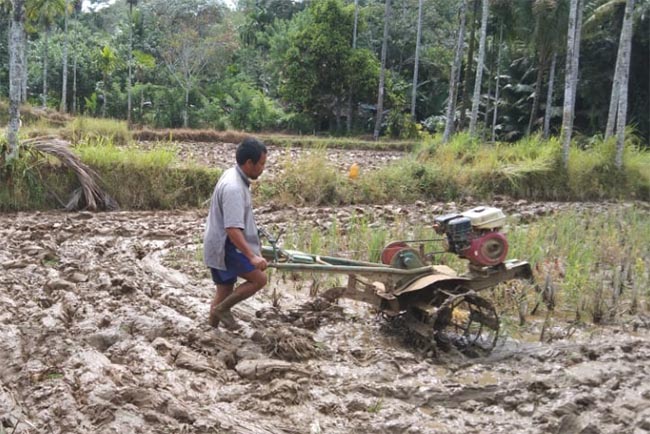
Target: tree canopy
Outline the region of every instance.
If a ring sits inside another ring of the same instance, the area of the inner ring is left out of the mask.
[[[342,123],[347,117],[354,133],[372,134],[380,67],[380,56],[384,26],[384,1],[364,0],[357,2],[359,21],[355,49],[352,45],[356,4],[351,0],[242,0],[232,8],[216,0],[148,0],[87,3],[70,2],[69,23],[64,26],[64,0],[25,0],[27,73],[23,89],[29,101],[48,104],[52,109],[69,107],[80,113],[129,119],[136,124],[158,127],[205,127],[345,133]],[[448,100],[451,68],[455,55],[461,1],[466,4],[467,22],[461,49],[460,81],[454,117],[457,131],[468,127],[471,104],[462,102],[463,96],[475,94],[476,130],[482,137],[491,138],[494,116],[494,135],[501,140],[513,140],[541,130],[547,117],[551,133],[560,133],[562,114],[569,0],[490,0],[484,44],[481,48],[481,0],[424,0],[416,89],[413,85],[419,0],[392,0],[387,46],[384,114],[381,133],[410,134],[415,124],[431,131],[442,131]],[[605,133],[627,0],[581,0],[584,16],[581,36],[579,72],[575,96],[574,128],[579,137]],[[646,142],[650,136],[650,0],[636,0],[632,17],[627,110],[627,122]],[[2,13],[0,17],[0,95],[9,96],[9,51],[10,14]],[[483,56],[480,86],[475,88],[476,63]],[[409,102],[414,91],[417,102],[414,118],[410,116]],[[6,13],[12,10],[12,2],[5,0],[1,6]],[[128,93],[133,96],[130,117],[127,108]],[[67,58],[62,48],[67,37]],[[549,88],[552,64],[554,81]]]

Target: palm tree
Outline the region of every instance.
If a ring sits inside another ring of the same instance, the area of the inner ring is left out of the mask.
[[[557,52],[555,49],[553,52],[551,64],[549,72],[549,76],[547,86],[547,93],[544,120],[543,135],[544,139],[548,139],[550,135],[550,122],[552,113],[553,91],[555,78],[555,74],[557,59]]]
[[[43,64],[42,79],[42,103],[43,109],[47,107],[48,86],[49,44],[49,37],[52,25],[55,21],[60,13],[64,11],[65,7],[64,0],[33,0],[27,3],[27,18],[32,22],[37,24],[43,31],[43,47],[42,60]]]
[[[496,69],[495,90],[493,110],[491,141],[494,143],[496,140],[496,126],[498,115],[499,94],[500,90],[500,71],[502,58],[503,38],[503,22],[500,23],[499,38],[497,52]]]
[[[605,139],[611,137],[615,131],[618,109],[619,95],[623,58],[625,50],[624,32],[626,25],[634,25],[624,22],[628,16],[625,12],[619,36],[619,43],[614,71],[608,115],[605,133]],[[605,0],[605,2],[597,7],[586,22],[586,25],[591,25],[608,18],[617,12],[620,4],[620,0]],[[626,2],[626,12],[628,5]]]
[[[628,87],[631,51],[631,46],[633,30],[633,21],[632,17],[634,9],[635,0],[627,0],[625,8],[625,13],[620,37],[619,50],[622,54],[617,56],[621,63],[617,62],[616,69],[619,77],[618,90],[612,90],[612,100],[617,96],[618,102],[616,129],[616,135],[617,139],[616,144],[615,165],[618,169],[622,169],[625,135],[625,131],[628,101]],[[614,86],[617,86],[615,81]]]
[[[570,5],[569,21],[567,37],[567,50],[565,70],[565,86],[562,129],[562,160],[565,167],[568,166],[569,151],[573,125],[575,105],[575,97],[577,88],[580,44],[580,33],[582,17],[582,0],[571,0]]]
[[[377,109],[375,126],[373,136],[374,140],[378,140],[382,122],[384,95],[385,71],[387,51],[389,28],[389,24],[391,9],[391,0],[385,0],[384,30],[383,33],[381,55],[381,63],[379,80]]]
[[[536,53],[537,73],[533,94],[533,101],[528,124],[526,130],[526,134],[530,134],[534,128],[538,120],[537,116],[541,99],[543,79],[545,74],[550,75],[550,65],[562,34],[559,30],[564,20],[565,9],[558,0],[534,0],[531,11],[535,22],[532,43],[533,41]]]
[[[117,65],[117,58],[114,50],[110,46],[106,45],[100,50],[99,57],[99,64],[102,75],[102,84],[101,88],[102,94],[102,106],[101,111],[102,117],[106,117],[107,100],[107,96],[106,92],[110,75]]]
[[[466,0],[461,0],[460,8],[459,12],[460,20],[454,59],[450,76],[449,93],[447,105],[445,129],[443,135],[443,143],[447,143],[453,134],[455,118],[456,103],[458,84],[460,77],[460,72],[463,53],[466,18]]]
[[[132,107],[132,77],[133,55],[133,6],[137,4],[138,0],[127,0],[129,7],[128,22],[129,20],[129,31],[128,64],[128,70],[127,93],[127,123],[130,127],[131,123]]]
[[[9,95],[10,99],[9,108],[9,123],[7,129],[7,139],[9,147],[9,152],[7,156],[7,161],[10,161],[18,157],[19,150],[18,141],[18,134],[20,123],[20,106],[22,94],[22,81],[24,77],[24,49],[23,45],[24,41],[24,26],[26,17],[25,6],[25,0],[12,0],[11,22],[9,34]]]
[[[353,114],[353,103],[352,96],[353,90],[350,88],[348,98],[348,107],[346,123],[346,129],[348,134],[352,131]],[[354,0],[354,20],[353,31],[352,48],[356,50],[357,44],[358,20],[359,13],[359,9],[358,0]]]
[[[68,62],[68,30],[69,6],[69,0],[65,0],[64,17],[64,41],[62,57],[62,85],[61,100],[59,108],[59,111],[64,113],[67,112],[67,84]]]
[[[358,0],[354,0],[354,19],[353,34],[353,38],[352,47],[355,48],[357,47],[357,41],[358,23],[359,9]]]
[[[474,93],[472,103],[472,109],[470,121],[470,135],[474,136],[476,132],[476,128],[481,91],[482,77],[484,67],[485,51],[487,28],[487,23],[489,11],[488,0],[482,0],[482,17],[480,35],[479,50],[477,64],[476,77],[474,85]]]
[[[74,17],[73,24],[74,22],[73,39],[73,65],[72,100],[72,105],[71,110],[73,114],[77,114],[77,69],[78,63],[79,49],[77,45],[78,37],[78,31],[77,10],[75,9],[74,13]]]
[[[415,117],[416,102],[418,79],[419,59],[421,38],[422,26],[422,16],[423,0],[418,0],[418,15],[417,26],[416,43],[414,65],[414,70],[412,87],[411,104],[411,115],[414,121]]]
[[[478,0],[470,0],[472,5],[472,13],[469,25],[470,30],[468,51],[467,56],[467,60],[465,64],[464,79],[462,83],[463,94],[461,102],[459,123],[461,129],[465,127],[467,110],[470,104],[470,89],[472,82],[472,66],[474,62],[476,23],[476,18],[478,14]],[[460,85],[460,78],[459,80],[459,87]]]

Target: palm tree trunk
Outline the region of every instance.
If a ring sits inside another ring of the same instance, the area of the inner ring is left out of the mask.
[[[423,0],[418,0],[418,17],[417,26],[416,45],[415,52],[414,69],[412,89],[411,102],[411,116],[415,121],[416,115],[416,103],[418,79],[419,59],[420,47],[421,41],[422,19]]]
[[[618,109],[616,127],[616,143],[615,166],[620,170],[623,165],[623,159],[625,139],[625,134],[626,120],[628,101],[628,90],[632,35],[633,35],[633,22],[634,0],[627,0],[620,41],[619,50],[623,50],[620,74],[620,81],[618,93]]]
[[[9,152],[7,156],[7,161],[17,158],[19,152],[18,139],[18,135],[20,124],[20,108],[23,76],[24,60],[22,56],[24,52],[23,42],[25,15],[25,0],[12,0],[13,8],[11,15],[11,21],[9,35],[9,95],[10,99],[9,106],[9,121],[7,129],[7,139],[9,147]]]
[[[492,89],[492,80],[488,78],[486,81],[487,85],[486,94],[485,93],[486,97],[485,109],[483,115],[484,116],[483,123],[483,128],[487,131],[489,127],[489,118],[491,103],[490,105],[490,100]]]
[[[487,29],[488,14],[489,14],[488,0],[482,0],[482,17],[480,35],[479,49],[477,65],[476,77],[474,85],[474,93],[472,103],[472,109],[470,121],[470,135],[474,136],[476,133],[476,129],[481,90],[483,69],[484,69],[485,50]]]
[[[21,51],[19,55],[21,56],[22,71],[22,75],[20,84],[21,86],[20,97],[21,103],[27,102],[28,68],[28,51],[29,47],[27,41],[27,35],[25,27],[23,22],[21,37]]]
[[[74,39],[73,40],[73,73],[72,96],[72,113],[77,115],[77,62],[78,58],[77,35],[77,16],[75,10],[75,29],[73,35]]]
[[[132,12],[133,2],[129,2],[129,37],[128,70],[127,95],[127,123],[129,127],[131,126],[132,100],[132,74],[133,52],[133,25]]]
[[[619,47],[611,91],[610,102],[605,134],[605,139],[607,139],[613,135],[615,127],[619,100],[620,76],[620,72],[622,61],[620,58],[623,54],[619,42]]]
[[[353,90],[349,88],[348,103],[348,107],[346,125],[346,129],[348,134],[350,134],[352,129],[353,117],[353,100],[352,98]],[[354,0],[354,22],[353,33],[352,48],[356,50],[357,42],[358,15],[359,6],[358,8],[358,0]]]
[[[577,71],[573,70],[579,66],[575,59],[579,54],[578,18],[581,7],[581,0],[571,0],[570,6],[569,21],[567,39],[567,53],[565,69],[565,88],[563,110],[562,133],[562,160],[564,167],[568,167],[568,161],[574,114],[574,105],[577,82]]]
[[[546,63],[546,59],[543,59],[541,53],[538,57],[537,73],[533,97],[533,101],[526,131],[526,135],[528,135],[532,132],[539,108],[540,95],[542,86],[543,78],[545,70]]]
[[[353,37],[352,48],[356,48],[357,44],[358,19],[359,11],[358,0],[354,0],[354,18]]]
[[[189,85],[185,87],[185,102],[183,114],[183,126],[184,128],[188,128],[189,124]]]
[[[546,100],[545,112],[544,121],[544,126],[543,133],[544,139],[548,139],[550,135],[550,123],[552,111],[553,96],[553,92],[557,59],[557,52],[555,49],[553,52],[551,64],[549,72],[547,95]]]
[[[59,111],[64,113],[67,112],[67,88],[68,66],[68,7],[69,1],[65,0],[64,23],[64,40],[62,58],[62,85],[61,100],[60,104]]]
[[[575,103],[577,95],[577,90],[579,79],[579,63],[581,47],[581,34],[583,18],[583,15],[585,0],[580,0],[580,1],[577,13],[577,22],[575,43],[575,47],[573,61],[574,64],[572,69],[573,75],[573,80],[575,84],[574,88],[574,92],[572,94],[572,100],[571,104],[575,112]],[[572,127],[573,125],[573,117],[572,119]]]
[[[459,15],[460,15],[460,22],[454,60],[450,76],[450,80],[448,100],[446,114],[446,120],[445,129],[443,135],[443,143],[447,143],[450,139],[454,131],[455,114],[457,93],[460,76],[460,72],[463,53],[465,31],[466,17],[466,0],[461,0]]]
[[[465,68],[465,74],[463,84],[463,98],[461,104],[459,125],[462,130],[466,123],[466,116],[467,108],[470,104],[470,90],[473,70],[472,68],[474,61],[475,41],[476,21],[476,17],[478,13],[478,0],[471,0],[473,5],[473,10],[471,24],[467,60]]]
[[[47,86],[48,64],[48,56],[49,34],[49,27],[45,29],[44,35],[43,58],[43,73],[42,104],[43,109],[47,108],[47,100],[48,90]]]
[[[377,109],[375,126],[373,136],[374,140],[378,139],[381,128],[383,111],[384,90],[385,76],[385,71],[387,51],[389,28],[389,24],[391,9],[391,0],[386,0],[385,5],[384,27],[381,54],[381,62],[379,82],[378,93]]]
[[[102,86],[102,103],[101,114],[102,118],[106,118],[107,104],[107,94],[106,90],[107,84],[108,77],[107,79],[107,74],[104,74]]]
[[[621,72],[623,61],[624,47],[623,36],[624,36],[623,27],[625,24],[625,14],[624,17],[624,21],[621,28],[621,33],[619,37],[619,43],[612,86],[611,93],[607,124],[606,123],[605,139],[607,139],[613,135],[615,130],[619,99]]]
[[[493,144],[496,140],[496,126],[498,115],[499,94],[500,90],[500,70],[502,54],[503,23],[500,24],[499,39],[499,44],[497,58],[495,88],[494,107],[493,111],[492,126],[492,134],[491,139]]]

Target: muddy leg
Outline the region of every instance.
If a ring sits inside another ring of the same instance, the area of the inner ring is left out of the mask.
[[[216,291],[211,304],[209,316],[209,323],[212,327],[217,328],[219,323],[219,318],[215,316],[214,312],[217,306],[226,298],[233,293],[234,284],[216,284]]]
[[[212,315],[217,319],[221,321],[226,328],[231,329],[237,329],[239,326],[231,314],[230,309],[238,303],[250,297],[265,286],[267,282],[267,277],[265,273],[258,269],[241,275],[247,281],[240,285],[228,296],[212,310]]]

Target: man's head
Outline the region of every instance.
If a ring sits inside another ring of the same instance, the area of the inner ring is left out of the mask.
[[[255,180],[262,174],[266,161],[267,148],[263,143],[253,138],[247,138],[238,145],[236,152],[236,159],[237,163],[244,173],[251,179]]]

